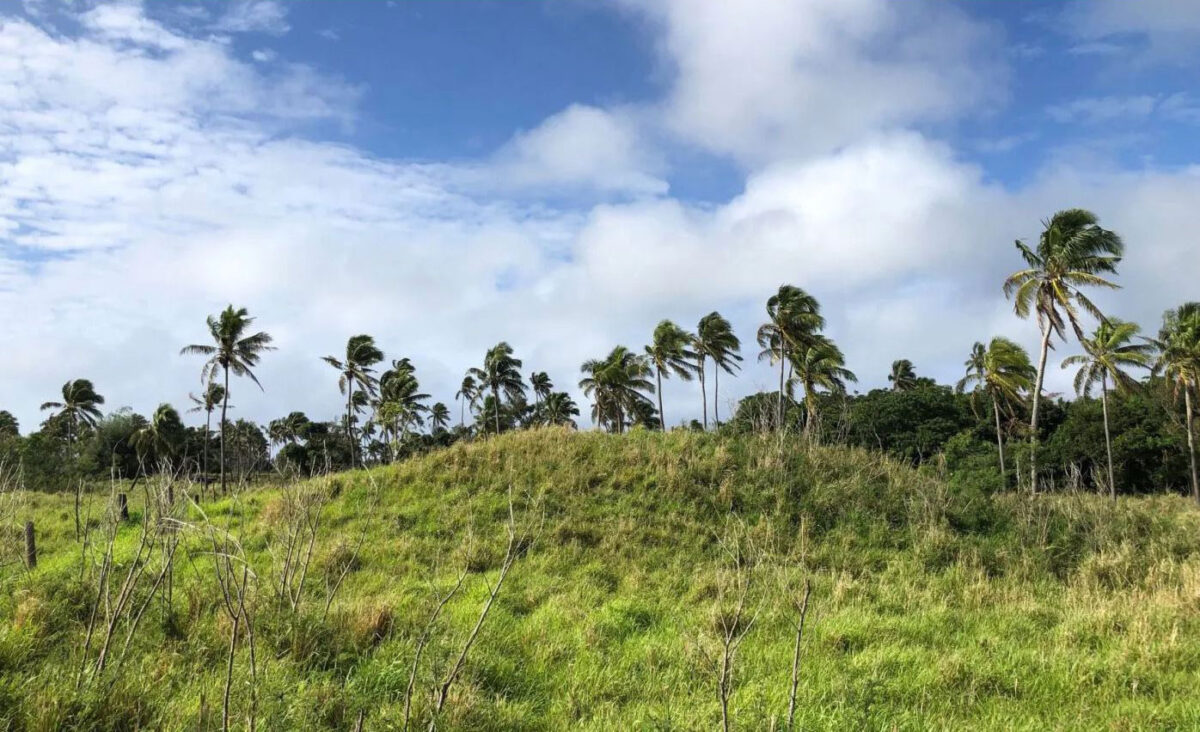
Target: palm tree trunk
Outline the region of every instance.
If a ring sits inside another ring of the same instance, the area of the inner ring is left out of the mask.
[[[347,407],[346,426],[350,451],[350,467],[353,468],[355,461],[355,442],[352,421],[353,391],[353,387],[354,383],[353,379],[348,379],[347,400]]]
[[[660,423],[660,427],[663,432],[666,432],[665,423],[665,417],[663,408],[662,393],[662,389],[661,368],[656,367],[657,392]]]
[[[997,398],[993,393],[993,407],[995,418],[996,435],[999,457],[1000,471],[1002,482],[1006,485],[1006,471],[1003,439],[1002,432],[999,403]]]
[[[1185,385],[1184,391],[1185,399],[1185,411],[1187,435],[1187,441],[1191,472],[1192,494],[1195,501],[1200,504],[1200,479],[1198,479],[1196,456],[1193,431],[1193,416],[1190,385]]]
[[[786,359],[782,346],[780,347],[780,369],[779,390],[778,409],[777,424],[776,429],[782,431],[784,424],[784,372]]]
[[[496,434],[499,435],[500,431],[499,400],[498,389],[494,384],[492,388],[494,404],[494,421]]]
[[[1043,329],[1038,366],[1036,374],[1035,387],[1033,391],[1030,426],[1030,470],[1031,480],[1030,489],[1032,494],[1037,494],[1037,451],[1039,439],[1038,432],[1038,423],[1039,407],[1050,338],[1053,331],[1048,322],[1043,325]]]
[[[227,410],[229,391],[229,370],[228,365],[224,365],[224,392],[222,402],[222,406],[220,430],[220,482],[222,495],[226,494],[227,490],[225,469],[226,465],[225,458],[227,414]]]
[[[1105,372],[1102,376],[1102,408],[1107,459],[1107,469],[1110,492],[1110,496],[1115,502],[1116,498],[1116,492],[1111,444],[1107,400],[1107,375]]]
[[[702,390],[703,427],[706,432],[707,430],[707,401],[706,394],[705,371],[705,359],[701,358],[700,362],[699,379]]]
[[[719,417],[719,364],[714,363],[714,428],[718,430],[720,426]]]
[[[210,405],[206,412],[206,426],[203,444],[203,456],[202,460],[204,480],[201,484],[200,490],[202,499],[203,499],[205,485],[208,478],[208,452],[211,430],[211,419],[212,409]]]
[[[465,395],[460,401],[460,428],[465,428],[465,406],[466,400]]]
[[[805,436],[811,440],[812,432],[815,422],[816,405],[812,386],[806,383],[804,386],[806,406]]]

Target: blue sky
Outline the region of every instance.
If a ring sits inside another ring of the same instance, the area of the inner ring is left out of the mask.
[[[179,346],[202,337],[203,316],[232,301],[249,308],[282,346],[263,364],[266,393],[239,389],[242,414],[265,420],[299,407],[318,417],[337,412],[336,386],[319,359],[359,331],[374,333],[390,356],[411,356],[435,397],[449,402],[463,371],[500,338],[565,387],[578,381],[578,364],[618,343],[639,346],[663,316],[689,326],[714,308],[732,317],[749,351],[765,298],[782,282],[799,283],[819,296],[863,390],[882,384],[891,359],[911,358],[922,373],[954,380],[972,342],[1002,333],[1032,344],[1034,325],[1014,319],[998,284],[1017,264],[1012,239],[1036,235],[1039,220],[1068,205],[1094,208],[1130,245],[1119,292],[1101,296],[1114,313],[1153,328],[1162,309],[1198,296],[1190,213],[1200,189],[1195,140],[1200,121],[1200,2],[1175,0],[1063,2],[828,0],[755,0],[739,5],[672,0],[533,2],[69,2],[0,0],[0,308],[17,315],[0,324],[0,407],[14,411],[27,429],[41,420],[35,408],[69,378],[91,377],[111,404],[146,411],[196,390],[197,365],[177,357]],[[673,383],[666,392],[669,422],[699,415],[697,386]],[[764,369],[753,365],[721,391],[723,402],[771,385]],[[1066,391],[1070,377],[1052,368],[1051,388]]]

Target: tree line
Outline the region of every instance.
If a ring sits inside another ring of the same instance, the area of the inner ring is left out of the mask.
[[[758,359],[778,368],[778,391],[743,398],[731,422],[720,421],[720,375],[735,376],[743,364],[742,344],[729,321],[716,311],[701,317],[693,331],[666,319],[657,324],[641,352],[622,345],[581,365],[580,391],[591,401],[591,423],[616,434],[632,428],[668,429],[663,380],[699,381],[702,417],[684,427],[704,430],[717,429],[794,430],[811,440],[838,441],[886,450],[919,464],[938,456],[967,466],[986,438],[995,443],[995,486],[1018,487],[1035,493],[1066,478],[1108,491],[1165,489],[1185,484],[1200,502],[1194,434],[1196,389],[1200,374],[1200,303],[1190,302],[1166,312],[1156,337],[1142,336],[1138,325],[1102,313],[1090,297],[1094,289],[1112,289],[1125,244],[1090,211],[1068,208],[1045,221],[1036,243],[1015,242],[1024,265],[1002,283],[1017,316],[1035,321],[1040,337],[1036,360],[1015,342],[999,336],[972,345],[962,378],[952,389],[916,375],[911,360],[896,360],[887,378],[891,388],[852,396],[846,386],[858,380],[830,335],[818,299],[797,286],[783,285],[766,300],[764,321],[755,334]],[[208,342],[184,346],[181,355],[203,357],[200,395],[189,395],[193,411],[205,414],[204,428],[184,426],[179,411],[165,403],[148,419],[124,410],[102,417],[103,398],[86,378],[66,382],[61,399],[41,405],[52,414],[37,433],[21,438],[13,415],[0,411],[0,446],[28,470],[62,477],[64,469],[132,477],[154,470],[188,470],[209,477],[212,457],[222,490],[229,472],[262,469],[271,463],[270,444],[278,447],[272,464],[308,473],[399,460],[414,453],[478,435],[546,425],[575,426],[581,411],[569,392],[556,389],[547,372],[522,373],[525,365],[506,341],[487,350],[480,366],[468,368],[456,393],[458,425],[446,404],[425,394],[408,357],[389,361],[370,334],[350,336],[343,353],[324,357],[346,402],[342,416],[320,423],[297,411],[261,427],[246,420],[229,421],[231,378],[245,378],[262,389],[253,369],[273,347],[270,334],[253,330],[254,317],[233,305],[207,320]],[[1050,349],[1073,338],[1082,351],[1060,363],[1075,370],[1076,401],[1064,402],[1043,391]],[[1082,422],[1102,424],[1103,456],[1098,453]],[[1084,332],[1084,315],[1098,323],[1091,333]]]

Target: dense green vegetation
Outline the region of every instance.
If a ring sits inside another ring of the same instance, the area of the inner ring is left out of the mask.
[[[428,724],[436,688],[453,666],[504,564],[510,489],[518,540],[513,562],[437,721],[445,729],[690,729],[720,726],[719,641],[748,581],[742,629],[749,627],[733,660],[728,717],[739,730],[785,726],[798,610],[805,579],[813,588],[800,654],[796,723],[806,728],[1145,729],[1200,725],[1200,613],[1200,515],[1180,496],[1108,499],[1076,492],[1042,496],[992,495],[948,482],[930,465],[918,470],[865,449],[813,447],[798,437],[635,431],[621,436],[540,429],[452,447],[399,464],[269,488],[245,489],[196,507],[178,497],[174,510],[157,503],[165,477],[154,477],[133,494],[131,520],[117,525],[108,583],[99,585],[111,515],[107,493],[84,496],[90,539],[81,554],[67,495],[7,490],[4,516],[37,516],[41,557],[35,570],[21,570],[7,541],[0,602],[0,726],[17,729],[219,728],[231,632],[237,640],[230,690],[230,725],[266,728],[351,728],[363,712],[365,729],[400,729],[413,656],[436,602],[466,573],[423,649],[412,697],[414,723]],[[307,543],[309,525],[317,526],[306,581],[282,570],[290,534]],[[223,565],[235,592],[243,580],[245,613],[234,627],[214,570]],[[144,531],[152,537],[123,616],[114,609]],[[117,617],[110,661],[96,671],[106,609]],[[175,531],[153,532],[155,511],[169,511],[183,520]],[[170,584],[153,585],[173,542],[177,542]],[[134,610],[147,607],[126,652],[123,646]],[[97,603],[100,621],[89,647],[86,628]]]

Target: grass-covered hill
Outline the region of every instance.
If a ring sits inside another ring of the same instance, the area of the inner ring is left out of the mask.
[[[543,430],[461,445],[395,466],[264,488],[188,507],[176,485],[176,523],[158,518],[160,499],[134,488],[129,521],[114,523],[107,492],[83,497],[88,548],[76,539],[73,496],[7,490],[0,598],[0,729],[220,729],[228,674],[230,728],[289,729],[401,729],[409,697],[411,726],[427,728],[443,687],[440,729],[711,729],[722,727],[721,687],[728,689],[728,721],[734,729],[786,729],[799,612],[806,579],[812,588],[800,649],[794,723],[805,729],[1176,729],[1200,728],[1200,512],[1179,497],[1106,500],[1089,495],[988,497],[860,450],[816,448],[774,437],[731,438],[685,432],[609,435]],[[18,524],[31,516],[37,527],[39,566],[28,572],[19,565]],[[720,683],[726,630],[738,641],[726,683]],[[508,571],[460,666],[456,664],[507,564]],[[430,617],[461,576],[462,583],[432,624]],[[106,563],[108,527],[116,525],[111,561]]]

